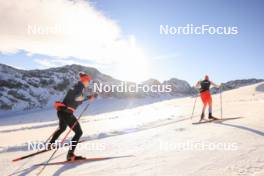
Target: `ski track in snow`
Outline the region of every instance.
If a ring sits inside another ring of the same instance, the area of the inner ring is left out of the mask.
[[[198,176],[202,175],[231,176],[264,176],[264,143],[263,139],[264,135],[264,124],[261,119],[264,114],[263,106],[264,102],[264,93],[260,92],[262,84],[255,85],[225,92],[223,96],[224,117],[228,118],[237,117],[243,117],[234,120],[197,125],[192,125],[192,122],[198,121],[200,108],[202,103],[198,102],[194,117],[190,121],[190,117],[194,99],[188,98],[176,99],[137,106],[129,109],[125,109],[99,114],[86,114],[81,121],[82,128],[84,133],[81,139],[88,140],[84,143],[96,143],[103,144],[107,147],[102,151],[92,151],[78,150],[79,153],[89,157],[96,157],[128,155],[134,155],[133,157],[91,162],[85,162],[81,164],[68,164],[60,166],[48,166],[42,175],[100,175],[104,176],[113,175],[142,175],[187,176],[191,175]],[[0,143],[0,168],[4,175],[35,175],[39,169],[39,167],[31,165],[43,162],[50,156],[50,152],[28,159],[14,163],[9,162],[14,158],[29,153],[26,149],[25,141],[36,140],[42,139],[47,136],[56,128],[57,119],[37,123],[36,115],[42,112],[35,112],[33,118],[30,113],[18,117],[26,118],[25,123],[20,119],[20,124],[15,122],[13,126],[10,121],[6,120],[0,121],[1,125],[0,134],[0,141],[5,141],[5,143]],[[178,143],[183,143],[189,140],[191,141],[222,142],[237,143],[239,148],[235,151],[188,151],[166,150],[160,148],[160,144],[165,142]],[[59,151],[53,161],[64,161],[67,150],[65,149]],[[219,98],[218,95],[214,95],[214,111],[216,115],[220,114]],[[27,118],[34,119],[33,124]],[[13,120],[18,120],[15,116]],[[53,113],[48,112],[49,115]]]

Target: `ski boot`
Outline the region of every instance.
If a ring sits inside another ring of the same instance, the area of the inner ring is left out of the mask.
[[[204,112],[203,114],[202,112],[201,117],[199,122],[201,122],[204,118]]]
[[[210,120],[218,120],[218,118],[217,118],[213,116],[212,117],[212,113],[209,113],[208,118]]]
[[[56,147],[57,147],[55,143],[48,143],[46,146],[46,150],[49,150],[56,149]]]
[[[87,158],[81,156],[77,156],[72,153],[68,153],[67,157],[67,161],[72,161],[79,160],[83,160]]]

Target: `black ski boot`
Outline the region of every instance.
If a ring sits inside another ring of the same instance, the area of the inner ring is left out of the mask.
[[[48,143],[46,146],[46,150],[49,150],[56,149],[56,147],[57,147],[55,143]]]
[[[204,118],[204,113],[201,114],[200,123]]]
[[[72,153],[68,153],[67,156],[67,161],[72,161],[79,160],[83,160],[87,158],[81,156],[77,156]]]
[[[208,118],[210,120],[218,120],[218,118],[217,118],[213,116],[212,117],[212,113],[209,113]]]

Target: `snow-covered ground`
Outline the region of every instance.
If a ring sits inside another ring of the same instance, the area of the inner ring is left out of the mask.
[[[166,100],[158,102],[143,103],[136,107],[134,100],[121,102],[123,108],[110,110],[113,106],[106,102],[108,110],[98,114],[97,110],[104,107],[104,103],[98,103],[91,106],[91,110],[82,117],[81,123],[84,134],[82,138],[88,141],[80,144],[76,153],[88,157],[107,157],[132,155],[128,157],[104,160],[93,162],[84,162],[80,164],[71,164],[47,166],[41,175],[85,175],[106,176],[110,175],[121,176],[131,175],[150,176],[156,175],[169,176],[201,176],[208,175],[225,176],[232,175],[247,176],[251,175],[258,176],[264,176],[264,107],[264,94],[263,83],[228,91],[223,93],[223,118],[237,118],[218,122],[193,125],[192,123],[198,121],[202,103],[198,99],[194,117],[190,119],[195,98],[186,98]],[[52,152],[48,152],[31,158],[16,162],[10,161],[15,158],[32,152],[27,150],[26,141],[44,141],[57,127],[57,119],[54,109],[4,118],[0,118],[0,175],[35,175],[41,167],[33,165],[47,161]],[[52,161],[64,161],[67,153],[67,147],[59,149]],[[220,117],[220,95],[214,95],[214,115]]]

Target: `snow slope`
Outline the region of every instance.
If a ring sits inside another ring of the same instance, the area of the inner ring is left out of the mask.
[[[224,92],[223,97],[223,106],[224,118],[238,118],[233,120],[195,125],[191,123],[198,121],[201,107],[200,99],[197,103],[194,118],[190,120],[194,99],[190,98],[173,99],[140,106],[136,106],[126,109],[101,113],[87,114],[81,119],[82,128],[84,133],[82,139],[88,139],[77,149],[77,153],[89,157],[107,157],[129,155],[134,156],[91,162],[85,162],[81,164],[72,164],[47,166],[42,175],[61,175],[65,176],[74,175],[86,175],[106,176],[110,175],[123,176],[131,175],[150,176],[156,175],[169,176],[202,176],[206,175],[227,176],[264,176],[264,124],[263,120],[264,112],[264,94],[263,83],[258,84]],[[49,111],[43,111],[0,120],[0,175],[35,175],[41,167],[32,165],[44,162],[52,154],[50,152],[21,161],[12,164],[11,160],[19,156],[30,153],[25,142],[30,141],[45,140],[56,127],[56,119],[55,112]],[[59,150],[52,162],[65,160],[67,147]],[[214,114],[220,117],[219,95],[214,95]],[[49,116],[48,120],[43,121],[44,116]]]

